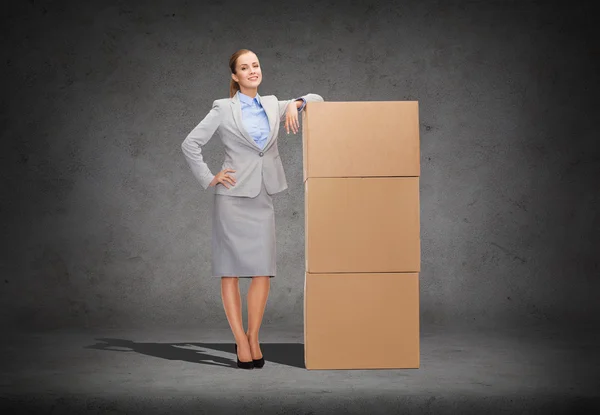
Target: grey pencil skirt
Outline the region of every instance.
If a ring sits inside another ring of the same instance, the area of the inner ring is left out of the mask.
[[[236,276],[243,278],[249,278],[255,276],[265,276],[274,277],[276,273],[276,251],[274,207],[272,198],[267,192],[263,181],[260,194],[253,198],[214,194],[214,200],[212,218],[212,277]]]

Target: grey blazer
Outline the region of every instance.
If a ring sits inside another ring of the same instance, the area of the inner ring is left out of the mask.
[[[277,145],[278,134],[280,127],[280,122],[284,120],[287,106],[298,99],[279,101],[275,95],[261,96],[261,102],[269,121],[270,133],[263,150],[259,147],[245,129],[242,120],[241,106],[237,94],[232,98],[227,98],[215,100],[210,111],[200,123],[190,132],[181,145],[185,158],[193,173],[205,191],[215,176],[210,170],[203,159],[201,148],[211,139],[215,132],[220,136],[225,147],[225,158],[220,170],[227,168],[237,170],[231,174],[236,180],[236,184],[228,189],[222,184],[217,183],[215,193],[233,196],[248,197],[254,197],[258,195],[261,189],[263,176],[266,189],[269,194],[277,193],[287,189],[287,182]],[[308,102],[321,102],[325,100],[319,95],[310,93],[301,97]]]

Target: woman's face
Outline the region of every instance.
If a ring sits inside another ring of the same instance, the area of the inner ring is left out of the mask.
[[[236,74],[232,74],[233,79],[241,85],[239,86],[249,89],[254,89],[258,87],[262,80],[262,74],[259,62],[257,57],[254,53],[248,52],[238,57],[236,65]]]

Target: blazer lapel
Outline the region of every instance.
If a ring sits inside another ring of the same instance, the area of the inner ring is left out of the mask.
[[[241,104],[238,97],[237,92],[231,99],[231,103],[233,115],[234,120],[238,129],[241,133],[244,139],[245,139],[252,145],[257,148],[260,148],[253,139],[248,133],[243,124],[242,117]]]
[[[268,148],[276,132],[275,130],[279,107],[277,99],[265,99],[265,97],[261,97],[261,101],[269,122],[270,132],[264,147],[264,151]]]

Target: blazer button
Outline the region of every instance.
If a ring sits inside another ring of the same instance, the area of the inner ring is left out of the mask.
[[[259,155],[261,157],[265,154],[262,152],[260,152]]]

